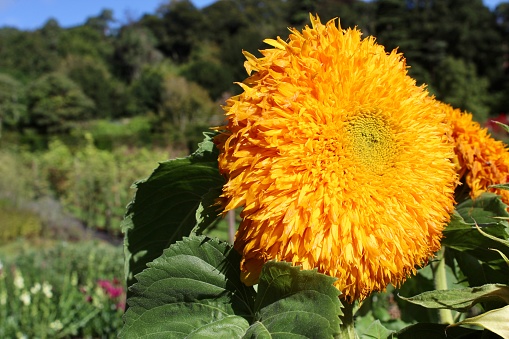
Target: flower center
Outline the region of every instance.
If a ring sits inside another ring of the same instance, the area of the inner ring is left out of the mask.
[[[395,143],[393,139],[393,134],[389,126],[379,115],[366,112],[360,112],[360,114],[347,122],[346,129],[351,141],[351,147],[354,155],[360,163],[376,174],[383,174],[386,169],[390,164],[396,152]]]

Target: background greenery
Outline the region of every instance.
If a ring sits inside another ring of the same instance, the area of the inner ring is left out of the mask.
[[[366,35],[373,35],[389,50],[397,48],[404,54],[410,66],[410,73],[420,83],[428,83],[430,91],[442,100],[472,112],[480,120],[507,111],[509,93],[508,50],[509,28],[509,5],[503,2],[492,12],[479,0],[381,0],[366,2],[357,0],[323,0],[311,1],[289,0],[221,0],[199,10],[189,1],[164,1],[157,11],[120,26],[114,24],[114,14],[106,9],[77,27],[63,28],[52,18],[36,31],[23,31],[8,27],[0,28],[0,115],[3,133],[17,131],[35,146],[46,145],[37,137],[58,134],[68,134],[85,122],[99,119],[116,120],[144,116],[150,132],[165,134],[165,140],[187,146],[201,140],[200,129],[221,122],[220,111],[216,102],[239,91],[234,82],[245,78],[242,49],[254,53],[265,46],[262,41],[267,37],[288,36],[287,27],[301,27],[308,23],[308,13],[318,13],[324,21],[338,16],[344,28],[357,26]]]
[[[10,27],[0,27],[0,249],[0,303],[7,294],[9,302],[0,315],[0,336],[30,336],[36,328],[47,336],[110,336],[121,323],[117,307],[105,313],[92,307],[82,290],[105,292],[103,280],[111,282],[121,276],[118,258],[122,255],[114,248],[106,253],[100,248],[119,244],[121,240],[120,222],[135,191],[131,184],[148,176],[160,161],[189,154],[194,150],[208,128],[223,123],[221,105],[227,97],[238,93],[239,87],[233,83],[246,78],[242,49],[258,55],[257,50],[267,48],[262,39],[288,35],[287,27],[300,28],[309,22],[308,12],[317,13],[323,21],[340,16],[342,28],[358,26],[366,36],[372,35],[389,50],[396,48],[406,56],[410,74],[440,99],[472,112],[481,124],[492,118],[505,122],[509,104],[509,2],[502,3],[492,12],[478,0],[378,0],[367,2],[356,0],[221,0],[199,10],[189,1],[164,1],[157,11],[122,25],[115,23],[115,13],[105,10],[78,26],[65,28],[52,18],[35,31],[25,31]],[[396,303],[390,292],[373,299],[373,312],[364,311],[366,320],[370,316],[396,322],[404,320],[409,311]],[[54,298],[42,298],[39,292],[31,293],[30,288],[47,281],[53,288]],[[227,240],[225,220],[216,223],[211,234]],[[75,311],[59,302],[65,294],[81,307]],[[25,278],[25,287],[17,290],[12,283],[17,275]],[[111,259],[88,258],[85,253],[96,252]],[[28,307],[20,298],[24,291],[32,297]],[[80,272],[90,272],[90,279],[81,278]],[[423,286],[430,285],[426,277],[422,279]],[[62,317],[66,313],[74,315],[66,320]],[[102,267],[92,273],[91,266]]]

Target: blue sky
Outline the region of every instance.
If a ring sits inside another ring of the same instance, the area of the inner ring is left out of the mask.
[[[12,26],[21,29],[34,29],[39,28],[51,17],[56,19],[62,27],[68,27],[83,24],[88,17],[98,15],[105,7],[113,10],[115,19],[121,24],[129,21],[129,19],[136,19],[145,13],[153,13],[160,4],[168,1],[160,0],[0,0],[0,27],[5,26]],[[216,0],[192,0],[193,3],[200,8],[213,2]],[[493,8],[503,0],[483,0],[488,7]]]
[[[21,29],[34,29],[39,28],[50,18],[56,19],[62,27],[68,27],[83,24],[88,17],[99,15],[102,9],[108,8],[113,10],[114,16],[121,24],[129,21],[129,19],[137,19],[145,13],[154,13],[161,3],[166,3],[169,1],[159,0],[0,0],[0,27],[5,26],[15,27]],[[216,0],[191,0],[199,8],[209,5]]]

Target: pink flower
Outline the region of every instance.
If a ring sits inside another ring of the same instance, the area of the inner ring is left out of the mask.
[[[118,281],[112,280],[114,281],[104,280],[99,280],[98,283],[101,288],[109,295],[110,299],[115,299],[121,296],[124,292],[123,286],[119,286]],[[117,284],[114,283],[117,282]]]

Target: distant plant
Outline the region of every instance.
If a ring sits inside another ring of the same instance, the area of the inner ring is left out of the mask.
[[[110,151],[96,147],[92,134],[86,133],[84,138],[77,143],[85,146],[70,146],[58,139],[51,141],[47,151],[36,153],[5,149],[0,150],[0,198],[16,206],[27,206],[29,201],[49,196],[58,199],[65,209],[89,227],[105,230],[114,234],[120,234],[120,223],[124,214],[124,210],[132,195],[130,188],[133,182],[140,179],[157,166],[158,161],[178,153],[163,149],[149,149],[142,147],[136,148],[124,146],[120,147],[116,146]],[[146,120],[135,118],[133,124],[128,124],[133,132],[146,130],[147,126]],[[3,225],[10,223],[7,219],[14,217],[15,213],[0,215]],[[101,127],[100,123],[98,128],[94,130],[100,135]],[[17,231],[8,231],[13,234],[21,234]],[[3,227],[0,234],[7,232]],[[122,128],[118,128],[118,132],[122,134]]]
[[[41,221],[38,216],[30,211],[16,208],[9,202],[0,200],[0,243],[20,237],[27,237],[39,235],[42,229]]]
[[[90,118],[92,112],[95,107],[95,103],[88,97],[83,92],[79,86],[65,75],[58,73],[50,73],[39,78],[30,85],[27,89],[27,95],[28,127],[33,128],[42,134],[68,131],[71,127],[73,122],[80,121]]]
[[[26,116],[25,94],[24,89],[21,83],[9,75],[0,73],[0,137],[1,137],[3,126],[13,128]]]
[[[102,246],[96,243],[90,243],[67,245],[63,243],[48,251],[31,251],[0,262],[0,337],[5,338],[25,337],[30,338],[60,338],[69,336],[115,338],[122,324],[122,315],[125,302],[124,286],[115,276],[121,275],[122,254],[119,249]]]

